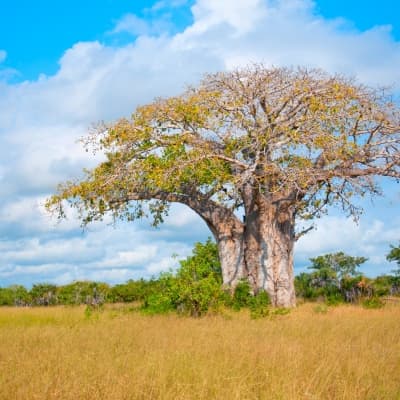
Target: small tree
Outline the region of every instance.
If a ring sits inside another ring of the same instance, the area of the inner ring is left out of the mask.
[[[338,252],[338,253],[322,255],[315,258],[309,258],[312,264],[309,268],[314,270],[316,272],[315,276],[319,278],[321,282],[332,283],[340,287],[340,281],[347,277],[353,277],[360,274],[357,270],[361,264],[365,263],[368,259],[364,257],[355,257],[347,255],[343,252]]]
[[[18,285],[12,285],[6,288],[0,288],[0,305],[6,305],[25,306],[30,304],[30,297],[28,292],[24,286]]]
[[[269,69],[259,64],[238,70],[207,75],[198,87],[190,89],[180,96],[157,100],[136,110],[130,118],[106,125],[99,125],[84,142],[89,147],[105,153],[106,159],[79,181],[69,182],[60,186],[58,194],[49,199],[47,206],[64,218],[64,199],[79,210],[83,224],[102,219],[108,212],[116,218],[131,220],[143,217],[147,212],[153,215],[155,224],[161,223],[171,202],[182,203],[194,210],[208,225],[218,245],[224,285],[233,289],[242,279],[248,280],[253,292],[267,291],[274,306],[295,306],[293,262],[295,240],[308,231],[296,232],[295,223],[297,219],[318,217],[331,204],[340,205],[346,213],[357,217],[359,210],[353,201],[353,197],[380,193],[379,188],[373,178],[377,176],[400,178],[400,110],[385,91],[366,87],[339,75],[331,76],[319,70],[278,68]],[[237,217],[236,210],[244,210],[245,220]]]
[[[224,293],[221,289],[222,279],[220,262],[218,256],[218,250],[215,243],[209,239],[204,243],[196,243],[193,250],[193,254],[180,262],[180,266],[175,274],[169,273],[165,273],[161,274],[158,285],[159,289],[159,293],[151,293],[145,300],[144,309],[152,312],[164,312],[173,309],[177,310],[182,313],[186,313],[196,317],[203,315],[208,311],[219,306],[224,297]]]
[[[391,250],[387,255],[387,257],[386,257],[388,261],[392,261],[397,263],[398,268],[394,270],[393,271],[397,277],[400,277],[400,245],[396,247],[392,245],[391,246]]]
[[[33,285],[29,293],[32,299],[32,303],[35,305],[48,306],[57,304],[57,288],[54,284],[42,283]]]
[[[311,275],[310,284],[317,288],[322,288],[321,294],[324,294],[328,299],[333,301],[341,299],[353,302],[366,293],[366,280],[358,270],[359,266],[369,260],[364,257],[355,257],[347,255],[343,252],[338,252],[333,254],[327,254],[309,259],[313,263],[309,268],[315,271]]]

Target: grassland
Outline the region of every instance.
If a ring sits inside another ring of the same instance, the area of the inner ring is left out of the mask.
[[[126,307],[109,308],[88,317],[82,308],[61,307],[24,309],[0,308],[0,399],[92,399],[325,399],[400,399],[400,305],[390,305],[378,310],[366,310],[359,307],[343,306],[329,309],[326,313],[317,312],[314,304],[305,304],[286,315],[252,321],[245,312],[196,319],[184,318],[173,315],[151,317],[129,312]]]

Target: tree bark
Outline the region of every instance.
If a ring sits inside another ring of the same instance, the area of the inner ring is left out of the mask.
[[[212,233],[217,243],[222,272],[223,284],[226,289],[233,292],[239,281],[246,277],[245,271],[244,248],[243,233],[244,235],[244,225],[236,216],[232,211],[215,203],[210,200],[194,200],[193,198],[185,203],[194,210],[207,224]]]
[[[244,246],[243,235],[243,226],[238,229],[225,224],[224,224],[218,228],[220,228],[216,236],[216,238],[221,266],[223,282],[224,287],[228,289],[232,292],[235,288],[241,279],[245,278]]]
[[[295,307],[296,301],[294,283],[294,271],[293,267],[294,261],[295,226],[294,213],[290,206],[281,201],[272,202],[264,201],[260,207],[259,233],[260,241],[260,267],[258,277],[258,287],[267,291],[270,296],[273,305],[279,307]]]
[[[293,255],[295,239],[295,226],[294,212],[290,202],[285,199],[276,199],[262,195],[249,185],[243,191],[243,195],[246,214],[246,221],[244,235],[244,247],[245,271],[254,294],[264,289],[269,295],[273,306],[282,307],[294,307],[296,303],[294,286]]]

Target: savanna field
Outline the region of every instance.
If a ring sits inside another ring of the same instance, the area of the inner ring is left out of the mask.
[[[40,399],[308,399],[400,399],[400,304],[390,301],[383,309],[365,309],[359,306],[344,305],[331,307],[315,303],[302,304],[287,315],[276,315],[252,320],[247,311],[236,312],[226,311],[219,315],[193,318],[172,315],[149,316],[134,312],[129,305],[106,305],[102,311],[89,311],[84,307],[72,307],[0,308],[0,399]]]

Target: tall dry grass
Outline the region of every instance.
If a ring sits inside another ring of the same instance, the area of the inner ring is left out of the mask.
[[[400,306],[388,306],[379,310],[367,310],[357,307],[343,306],[331,309],[325,314],[315,312],[315,305],[308,304],[299,307],[288,315],[254,321],[245,313],[194,319],[166,316],[149,317],[127,312],[122,309],[107,309],[101,313],[86,317],[83,308],[70,308],[0,309],[0,399],[40,399],[233,399],[400,399]]]

